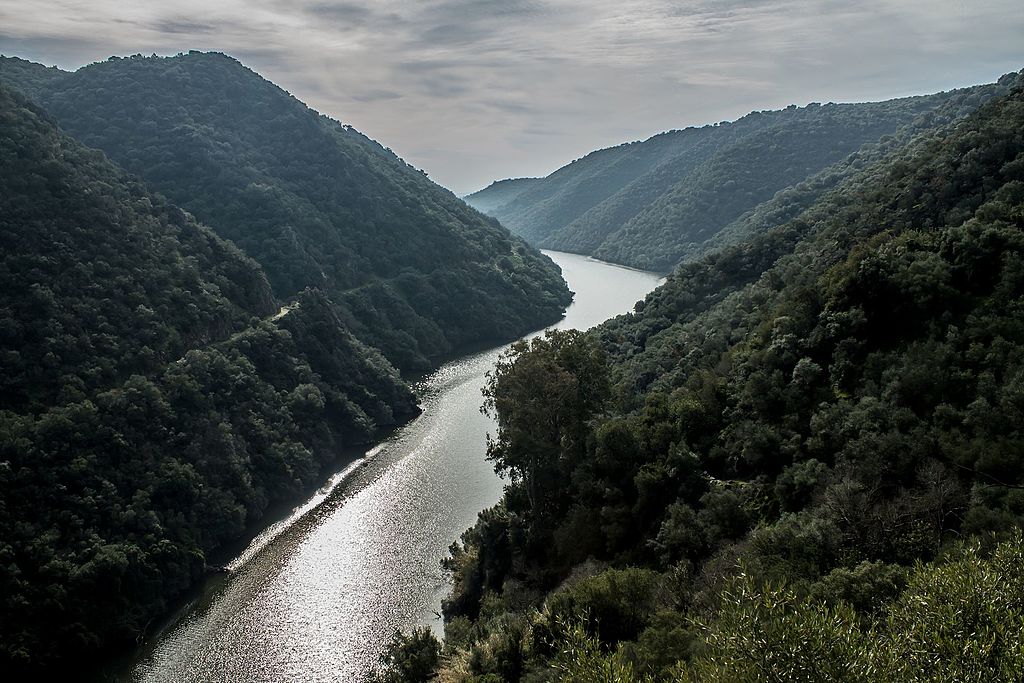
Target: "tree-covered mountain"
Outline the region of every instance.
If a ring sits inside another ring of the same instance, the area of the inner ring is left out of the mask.
[[[501,504],[482,513],[446,562],[456,583],[446,609],[446,640],[440,652],[423,631],[399,640],[382,678],[413,681],[415,671],[439,671],[445,681],[777,681],[782,680],[1017,681],[1024,677],[1023,585],[1024,464],[1024,73],[1000,80],[1001,94],[971,114],[879,151],[875,161],[843,177],[802,209],[762,218],[761,231],[679,268],[632,312],[587,333],[556,333],[515,345],[499,364],[485,392],[500,429],[488,452],[510,481]]]
[[[102,647],[134,641],[171,601],[205,574],[210,554],[241,535],[268,507],[317,482],[344,447],[362,444],[418,410],[410,390],[383,356],[354,339],[322,292],[305,289],[281,312],[264,273],[252,259],[93,151],[63,133],[36,104],[0,86],[0,443],[0,660],[8,676],[94,657]]]
[[[320,288],[336,303],[343,320],[360,340],[378,348],[402,370],[423,370],[440,357],[471,344],[508,339],[558,319],[571,296],[553,263],[387,150],[351,128],[319,114],[224,54],[194,52],[173,57],[111,59],[54,79],[20,60],[0,59],[0,79],[31,92],[63,128],[89,146],[101,149],[113,160],[234,243],[263,267],[278,298],[286,299],[308,287]]]
[[[680,150],[684,150],[706,139],[708,131],[703,129],[688,129],[660,134],[642,142],[630,143],[596,151],[556,171],[547,177],[533,180],[505,204],[489,209],[485,208],[495,194],[500,194],[504,186],[497,184],[468,196],[467,201],[499,219],[514,232],[523,236],[532,243],[538,244],[632,181],[644,175],[675,156]]]
[[[644,141],[595,152],[530,185],[528,189],[502,205],[482,204],[478,206],[539,246],[582,253],[634,267],[667,271],[682,261],[700,256],[711,248],[736,241],[745,231],[733,224],[748,221],[749,214],[793,186],[821,175],[834,178],[839,172],[830,166],[847,163],[848,156],[907,127],[938,126],[941,122],[932,113],[955,100],[962,115],[971,111],[999,90],[995,84],[926,96],[863,104],[814,104],[777,111],[756,111],[736,121],[666,133]],[[466,200],[475,203],[478,195],[471,195]]]

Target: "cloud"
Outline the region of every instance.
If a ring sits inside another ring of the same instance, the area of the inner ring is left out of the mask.
[[[330,3],[326,1],[307,5],[299,9],[319,20],[334,22],[343,26],[359,26],[368,24],[374,19],[375,14],[370,6],[349,2]]]
[[[1024,17],[1017,0],[966,3],[956,0],[840,3],[829,0],[347,0],[169,0],[126,4],[117,0],[35,0],[0,0],[0,51],[71,68],[115,54],[169,54],[194,49],[226,51],[319,110],[364,131],[459,193],[485,186],[498,177],[543,174],[594,149],[688,125],[735,118],[751,110],[808,102],[878,99],[994,80],[1002,73],[1024,67]]]
[[[352,98],[361,102],[378,102],[399,99],[403,96],[400,93],[385,89],[369,89],[356,92],[351,95]]]
[[[175,34],[186,34],[195,35],[210,34],[216,32],[216,27],[210,24],[183,19],[160,19],[152,23],[152,29],[158,33]]]

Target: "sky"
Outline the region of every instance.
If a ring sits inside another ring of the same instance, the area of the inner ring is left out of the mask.
[[[0,52],[70,69],[118,55],[214,50],[228,53],[316,109],[371,136],[460,195],[502,178],[545,175],[589,151],[647,137],[665,130],[735,119],[751,111],[812,102],[879,100],[993,81],[1006,72],[1024,69],[1024,7],[1019,0],[700,0],[672,2],[661,0],[163,0],[0,0]]]

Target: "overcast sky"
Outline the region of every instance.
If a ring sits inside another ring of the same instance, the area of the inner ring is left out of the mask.
[[[1003,73],[1024,68],[1024,5],[1021,0],[781,0],[699,0],[679,3],[657,0],[165,0],[0,0],[0,52],[70,69],[117,54],[171,54],[192,49],[228,52],[315,108],[372,136],[460,195],[500,178],[544,174],[590,151],[675,128],[737,118],[747,112],[815,101],[859,101],[930,92],[994,80]]]

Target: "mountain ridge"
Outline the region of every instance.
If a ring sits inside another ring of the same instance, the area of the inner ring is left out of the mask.
[[[421,372],[461,347],[509,339],[558,319],[570,296],[553,263],[490,219],[473,210],[373,140],[316,112],[226,54],[193,52],[170,57],[111,58],[57,78],[31,80],[44,107],[70,133],[99,150],[230,240],[261,264],[279,298],[286,299],[307,287],[321,288],[334,300],[344,321],[362,341],[381,349],[396,367]],[[25,80],[25,64],[0,59],[0,78],[10,81]]]

